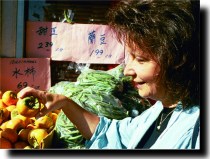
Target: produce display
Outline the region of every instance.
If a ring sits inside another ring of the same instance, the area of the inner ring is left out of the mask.
[[[17,99],[17,94],[11,90],[5,92],[1,92],[0,101],[0,149],[12,149],[10,148],[18,149],[36,149],[43,148],[42,143],[43,145],[43,139],[52,132],[55,126],[56,121],[58,114],[61,110],[57,110],[35,120],[35,115],[44,107],[37,99],[32,96],[21,99]]]
[[[38,99],[32,96],[29,96],[22,99],[17,98],[17,94],[11,90],[4,92],[0,92],[0,149],[35,149],[52,148],[75,149],[85,149],[85,140],[74,125],[61,110],[56,110],[38,119],[34,119],[36,115],[44,106]],[[131,77],[127,77],[123,75],[123,66],[120,65],[110,70],[106,71],[89,69],[88,67],[84,67],[77,79],[76,82],[62,81],[57,83],[48,90],[48,92],[62,94],[71,99],[87,110],[100,116],[104,116],[111,119],[119,120],[128,117],[134,117],[150,107],[149,101],[140,97],[136,89],[133,88]]]
[[[111,119],[122,119],[129,116],[134,117],[149,107],[150,103],[145,99],[140,98],[137,91],[132,86],[131,78],[123,75],[123,67],[124,66],[120,65],[108,71],[97,70],[87,69],[89,68],[84,69],[78,77],[76,82],[72,82],[64,81],[58,83],[54,86],[49,89],[49,92],[54,93],[62,94],[72,99],[82,107],[87,110],[91,112],[101,116],[105,116]],[[54,135],[53,146],[54,148],[58,148],[77,149],[84,148],[84,143],[85,141],[82,136],[71,122],[65,115],[61,110],[56,122]]]

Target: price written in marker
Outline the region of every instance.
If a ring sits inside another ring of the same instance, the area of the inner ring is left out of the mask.
[[[40,57],[51,58],[52,60],[69,61],[80,63],[94,63],[113,64],[117,64],[124,63],[125,59],[125,53],[124,44],[118,42],[117,39],[111,30],[107,25],[87,24],[72,24],[56,22],[27,22],[26,31],[26,55],[33,58]]]
[[[28,86],[32,87],[36,89],[46,90],[50,88],[51,84],[50,65],[50,59],[46,58],[0,58],[1,72],[0,80],[1,82],[1,90],[4,91],[8,90],[12,90],[17,92],[24,88]]]

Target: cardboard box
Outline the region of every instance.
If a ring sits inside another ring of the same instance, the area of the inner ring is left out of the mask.
[[[43,140],[41,143],[40,148],[41,149],[48,149],[52,147],[52,143],[54,134],[54,128]]]

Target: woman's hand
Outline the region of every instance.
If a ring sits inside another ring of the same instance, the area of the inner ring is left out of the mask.
[[[49,93],[45,91],[37,90],[33,88],[29,87],[27,87],[23,89],[18,93],[18,98],[23,98],[27,96],[33,96],[38,98],[40,102],[44,104],[44,108],[37,114],[36,118],[38,118],[45,115],[50,112],[54,110],[59,109],[67,105],[67,102],[69,99],[63,95]]]
[[[77,128],[80,131],[84,138],[89,139],[91,138],[99,122],[100,118],[96,115],[84,109],[72,100],[63,95],[49,93],[45,91],[36,90],[36,89],[29,87],[27,87],[23,89],[18,93],[18,98],[23,98],[27,96],[33,96],[39,99],[41,103],[45,104],[44,105],[44,109],[43,107],[36,117],[37,118],[41,117],[54,110],[59,109],[61,108],[65,114],[68,118]]]

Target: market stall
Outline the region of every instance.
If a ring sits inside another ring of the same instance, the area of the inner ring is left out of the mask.
[[[29,109],[38,111],[43,108],[43,104],[39,102],[35,98],[22,100],[17,98],[17,95],[20,90],[28,86],[54,93],[62,94],[73,100],[82,107],[87,110],[98,115],[117,120],[127,117],[134,117],[150,106],[149,101],[140,98],[137,92],[132,85],[131,78],[123,75],[124,64],[126,63],[124,44],[118,42],[108,26],[99,18],[89,17],[90,24],[72,18],[77,16],[77,11],[73,12],[74,8],[69,9],[64,7],[62,9],[61,19],[58,18],[50,21],[51,16],[46,20],[47,13],[52,13],[51,9],[57,5],[46,2],[44,9],[44,16],[46,21],[33,21],[27,20],[25,23],[25,51],[21,58],[13,57],[1,57],[0,61],[1,67],[1,74],[0,79],[1,83],[0,110],[0,118],[1,148],[30,149],[60,148],[71,149],[85,149],[84,144],[85,140],[77,129],[60,109],[52,112],[38,119],[35,119],[35,114],[30,115],[21,111]],[[34,8],[35,2],[29,2],[30,9],[29,10],[29,16],[33,13],[34,17],[40,18],[42,14],[35,14]],[[60,2],[57,6],[61,6]],[[96,13],[91,14],[96,16]]]

